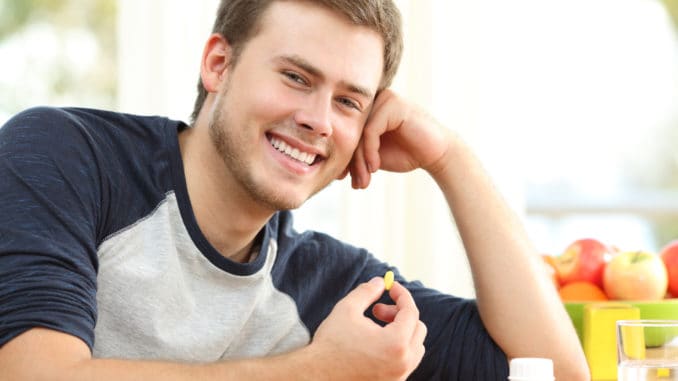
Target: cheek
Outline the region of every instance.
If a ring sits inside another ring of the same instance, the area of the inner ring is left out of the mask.
[[[247,98],[242,99],[242,110],[244,111],[246,108],[249,115],[255,116],[265,122],[276,119],[279,114],[284,114],[287,107],[285,97],[282,96],[274,91],[269,91],[264,90],[260,91],[257,91],[251,94],[247,94]]]
[[[346,118],[338,122],[342,125],[338,130],[341,136],[341,138],[350,144],[357,146],[357,145],[361,138],[363,133],[366,121],[362,118]]]
[[[361,138],[364,126],[353,121],[335,127],[333,133],[336,146],[344,152],[348,152],[352,156],[353,152],[356,148]]]
[[[258,122],[263,123],[269,123],[281,118],[287,114],[295,101],[292,95],[281,86],[277,84],[274,79],[268,78],[260,78],[257,80],[249,77],[246,81],[239,82],[241,85],[237,90],[232,92],[233,97],[233,106],[241,115],[247,115],[247,119],[254,119]]]

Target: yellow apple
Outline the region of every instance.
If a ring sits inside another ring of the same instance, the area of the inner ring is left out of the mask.
[[[668,276],[666,266],[659,255],[644,251],[626,251],[618,254],[612,258],[606,266],[603,275],[604,290],[610,299],[623,300],[660,300],[665,296],[668,285]]]

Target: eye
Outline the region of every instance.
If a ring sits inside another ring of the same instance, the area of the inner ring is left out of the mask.
[[[308,85],[308,83],[305,79],[305,78],[298,74],[298,73],[290,71],[285,71],[281,73],[288,79],[298,84],[304,85]]]
[[[341,98],[338,98],[338,102],[344,106],[347,107],[360,111],[361,111],[360,105],[356,102],[355,101],[348,98],[343,97],[339,97]]]

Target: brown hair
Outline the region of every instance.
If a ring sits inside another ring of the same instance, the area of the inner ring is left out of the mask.
[[[379,90],[386,88],[390,85],[396,73],[402,53],[403,48],[401,18],[399,11],[392,0],[303,0],[316,3],[344,15],[354,24],[371,28],[380,34],[384,42],[384,66]],[[221,0],[213,28],[213,33],[218,33],[225,37],[231,46],[232,54],[230,65],[235,65],[241,52],[247,41],[257,33],[261,17],[270,4],[277,0]],[[191,118],[194,123],[207,96],[207,92],[199,78],[197,87],[198,93]]]

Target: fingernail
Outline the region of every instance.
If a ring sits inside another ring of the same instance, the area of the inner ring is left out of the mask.
[[[367,168],[370,173],[374,173],[374,171],[372,167],[371,163],[368,162],[367,164]]]
[[[382,287],[384,287],[384,282],[382,277],[373,277],[368,283],[371,285]]]

